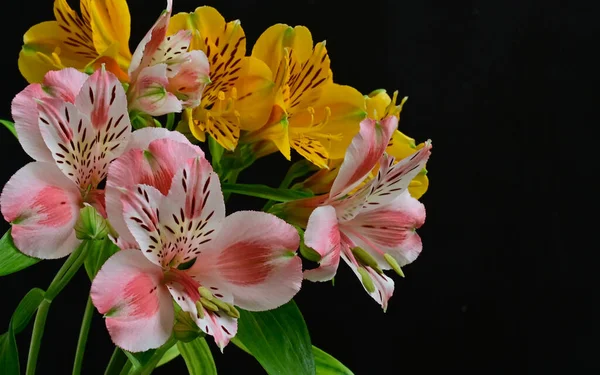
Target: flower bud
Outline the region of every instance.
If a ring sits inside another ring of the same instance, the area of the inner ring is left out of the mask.
[[[83,240],[98,240],[106,238],[106,237],[109,232],[109,228],[104,218],[98,213],[94,207],[86,204],[80,211],[80,215],[78,220],[75,225],[74,229],[76,233],[76,238]]]

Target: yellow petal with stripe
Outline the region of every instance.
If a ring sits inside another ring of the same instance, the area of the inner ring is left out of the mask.
[[[132,56],[129,47],[129,43],[131,23],[130,15],[128,6],[126,0],[88,0],[89,5],[91,12],[91,25],[93,37],[93,44],[98,54],[104,54],[112,46],[117,43],[118,47],[116,56],[109,56],[115,58],[118,64],[126,71]]]
[[[310,32],[305,26],[299,26],[293,27],[283,24],[277,24],[270,27],[261,34],[254,46],[251,55],[265,62],[273,72],[276,72],[285,55],[284,48],[292,48],[300,61],[307,61],[313,52],[313,40]]]

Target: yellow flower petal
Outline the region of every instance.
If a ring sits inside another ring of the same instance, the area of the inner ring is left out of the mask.
[[[241,64],[242,68],[240,77],[235,83],[236,94],[237,98],[234,103],[235,110],[239,111],[240,117],[240,126],[242,130],[252,131],[258,129],[267,123],[274,100],[274,85],[271,71],[264,62],[252,57],[245,57]]]
[[[309,136],[301,135],[301,136],[293,138],[291,142],[293,148],[301,155],[309,161],[321,168],[328,168],[328,158],[329,158],[327,150],[323,144],[317,139]]]
[[[252,52],[253,56],[265,62],[273,72],[277,71],[285,55],[284,48],[292,48],[300,61],[305,61],[309,59],[313,51],[313,40],[310,32],[305,26],[299,26],[293,27],[283,24],[277,24],[270,27],[261,34],[254,46]]]
[[[23,77],[30,83],[38,83],[42,82],[46,73],[51,70],[58,70],[63,68],[57,55],[55,55],[56,60],[52,60],[52,58],[42,53],[26,47],[23,47],[19,54],[18,65],[20,71]]]
[[[118,64],[126,71],[132,56],[129,47],[130,30],[131,24],[129,9],[126,0],[82,0],[82,9],[89,7],[91,13],[91,26],[93,34],[93,44],[98,54],[105,54],[105,51],[118,42],[118,50],[116,55],[110,57],[115,58]],[[89,4],[84,8],[84,2]],[[83,15],[87,12],[82,11]]]
[[[420,199],[425,193],[428,189],[429,185],[429,181],[427,176],[423,172],[414,178],[410,183],[408,189],[412,197],[416,199]]]
[[[389,105],[391,103],[391,99],[387,93],[384,89],[380,89],[372,92],[366,98],[366,108],[367,114],[370,119],[377,120],[381,120],[386,113],[386,109]]]
[[[91,60],[95,59],[98,55],[94,46],[93,41],[91,25],[85,22],[86,18],[80,17],[68,4],[66,0],[55,0],[54,5],[54,13],[59,26],[65,33],[61,38],[62,43],[68,47],[79,59],[84,62],[84,67]],[[87,12],[86,7],[81,9]]]

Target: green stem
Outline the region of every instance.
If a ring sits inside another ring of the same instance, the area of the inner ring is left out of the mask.
[[[46,319],[48,314],[51,302],[69,282],[83,263],[87,254],[88,241],[84,241],[69,257],[65,262],[51,283],[44,295],[44,299],[38,308],[35,320],[31,339],[26,371],[26,375],[34,375],[36,370],[37,361],[45,326]]]
[[[88,296],[79,336],[76,352],[73,370],[72,375],[79,375],[81,371],[85,349],[93,315],[94,311],[94,306],[92,302],[91,297]]]
[[[38,308],[35,320],[32,334],[30,347],[28,357],[26,371],[26,375],[34,375],[36,368],[38,354],[40,349],[42,336],[43,336],[44,328],[50,305],[51,301],[44,299],[40,304]]]
[[[226,181],[230,184],[235,184],[239,175],[240,171],[235,170],[229,172],[226,177]],[[227,202],[231,194],[231,192],[225,192],[224,190],[223,194],[225,203],[226,202]]]
[[[118,375],[121,373],[121,369],[125,366],[128,361],[127,357],[121,349],[116,346],[107,366],[104,375]]]
[[[147,363],[130,373],[129,375],[148,375],[152,373],[158,363],[164,355],[171,347],[177,343],[177,339],[172,335],[171,338],[163,345],[155,351],[150,359]]]
[[[132,362],[128,360],[123,366],[119,374],[120,375],[129,375],[129,373],[132,367]]]
[[[165,127],[169,130],[173,130],[175,121],[175,114],[173,113],[169,113],[167,116],[167,121]]]

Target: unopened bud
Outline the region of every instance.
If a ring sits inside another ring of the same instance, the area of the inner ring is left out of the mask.
[[[85,207],[81,209],[79,218],[75,225],[74,229],[76,233],[76,238],[83,240],[98,240],[106,238],[109,231],[109,228],[104,218],[97,212],[95,208],[87,204]]]
[[[369,293],[374,293],[375,291],[375,286],[372,279],[371,278],[367,271],[363,268],[358,267],[358,271],[361,276],[361,280],[364,286]]]
[[[371,256],[368,252],[363,249],[359,247],[355,247],[351,249],[351,250],[353,254],[358,261],[364,265],[370,267],[374,270],[380,274],[383,273],[383,272],[378,265],[376,259]]]
[[[400,266],[396,260],[396,259],[392,257],[389,253],[384,254],[384,258],[386,261],[396,273],[402,277],[406,277],[405,276]]]

